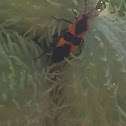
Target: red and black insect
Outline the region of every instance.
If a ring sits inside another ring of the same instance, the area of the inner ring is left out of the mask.
[[[66,57],[71,53],[79,46],[79,50],[80,50],[79,54],[81,53],[81,49],[80,45],[83,41],[83,37],[88,30],[89,27],[88,22],[88,14],[85,12],[83,15],[78,18],[77,17],[74,23],[73,23],[65,19],[56,19],[56,18],[52,16],[55,20],[60,21],[62,20],[71,24],[72,24],[68,30],[62,34],[59,40],[58,41],[58,42],[54,48],[51,58],[54,64],[55,63],[59,62],[65,59],[63,58]],[[35,60],[39,58],[47,52],[42,53],[39,57],[38,57],[33,60]]]
[[[79,45],[79,51],[80,49],[79,55],[81,52],[81,46],[80,46],[83,41],[83,38],[85,34],[88,30],[89,29],[88,18],[88,14],[92,12],[93,10],[97,10],[99,4],[97,4],[97,6],[88,13],[86,13],[86,11],[78,18],[77,19],[77,15],[75,12],[76,16],[76,21],[75,19],[74,23],[73,23],[65,19],[56,19],[56,18],[52,16],[55,20],[60,21],[65,21],[72,24],[68,30],[62,35],[61,36],[58,42],[53,51],[51,59],[54,62],[52,63],[57,63],[65,59],[64,58],[64,57],[68,57],[70,53],[72,53]],[[43,53],[43,54],[36,58],[35,60],[39,58],[40,57],[46,53]],[[85,6],[86,8],[86,3]]]
[[[75,20],[75,21],[67,31],[68,32],[65,32],[59,40],[53,52],[52,57],[52,61],[55,63],[59,62],[65,59],[63,58],[66,57],[71,53],[79,46],[80,46],[80,44],[82,41],[83,37],[88,30],[89,26],[88,21],[88,16],[86,12],[84,14]],[[62,20],[64,19],[60,19],[58,20]],[[80,51],[81,53],[81,49],[80,47]]]

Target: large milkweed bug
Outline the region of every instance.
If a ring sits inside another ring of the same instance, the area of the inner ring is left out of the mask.
[[[97,4],[97,6],[88,13],[86,11],[78,18],[77,19],[77,14],[74,10],[74,12],[76,15],[76,19],[73,23],[65,19],[58,19],[52,16],[55,20],[60,21],[61,21],[61,20],[69,23],[72,24],[68,30],[62,35],[61,36],[56,46],[53,51],[51,59],[54,62],[52,63],[57,63],[65,59],[63,58],[65,57],[69,57],[67,56],[71,53],[79,46],[79,51],[80,49],[79,55],[81,52],[81,48],[80,44],[83,42],[83,38],[85,34],[88,30],[89,29],[88,18],[89,13],[90,13],[94,10],[98,10],[99,9],[98,6],[100,4]],[[35,59],[35,60],[42,56],[43,55],[47,53],[45,51],[44,53],[40,55],[40,56]],[[85,3],[85,8],[86,6],[86,1]]]
[[[64,33],[58,42],[55,49],[54,50],[52,56],[52,61],[55,63],[59,62],[65,59],[63,58],[66,57],[71,53],[79,46],[80,46],[81,40],[82,42],[83,37],[88,30],[89,27],[88,22],[88,16],[86,12],[84,14],[75,20],[75,21],[67,31],[67,32]]]

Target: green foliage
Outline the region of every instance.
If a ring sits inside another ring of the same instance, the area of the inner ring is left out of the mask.
[[[125,87],[126,77],[125,79],[126,73],[126,68],[125,64],[126,60],[126,45],[125,43],[126,39],[125,32],[125,28],[126,22],[115,15],[108,14],[107,16],[102,12],[98,19],[90,20],[90,28],[88,33],[85,37],[85,47],[81,50],[83,50],[82,54],[79,58],[75,57],[73,60],[68,62],[69,65],[67,69],[65,78],[71,81],[66,82],[72,89],[73,90],[66,95],[70,96],[73,95],[78,96],[79,102],[75,102],[76,105],[81,104],[78,108],[80,122],[82,122],[82,125],[89,126],[95,125],[99,126],[103,125],[104,126],[111,126],[115,125],[116,126],[120,125],[125,126],[126,124],[126,101],[122,98],[126,97]],[[74,112],[72,108],[70,118],[75,117],[77,112]],[[67,100],[71,102],[73,101]]]
[[[49,87],[45,86],[43,69],[42,65],[38,65],[33,62],[33,57],[32,57],[29,49],[27,49],[32,47],[31,45],[33,44],[34,48],[36,48],[36,46],[34,42],[23,37],[16,32],[11,29],[6,30],[2,28],[0,30],[0,47],[1,51],[0,56],[0,81],[1,79],[0,86],[0,121],[5,121],[5,122],[11,119],[12,119],[12,121],[16,119],[18,120],[23,117],[24,117],[24,113],[27,117],[31,116],[31,110],[33,108],[32,114],[36,112],[39,107],[40,106],[36,107],[36,104],[38,104],[42,101],[40,99],[42,98],[43,94],[48,88]],[[33,48],[31,52],[37,53]]]
[[[124,16],[126,11],[126,0],[111,0],[111,5],[114,9],[115,12],[115,7],[118,8],[118,9],[120,16]]]
[[[79,13],[83,13],[85,1],[81,0],[46,0],[28,1],[24,0],[20,1],[14,0],[0,0],[0,51],[1,49],[0,58],[0,126],[79,126],[114,126],[126,126],[126,104],[125,99],[126,95],[125,91],[126,61],[125,53],[126,55],[125,32],[125,17],[123,11],[125,11],[125,0],[113,0],[109,3],[107,0],[100,0],[96,7],[100,7],[103,11],[98,18],[89,18],[89,24],[90,28],[85,37],[85,46],[82,48],[83,52],[79,57],[73,56],[73,60],[66,59],[67,63],[65,67],[62,67],[62,63],[56,64],[49,67],[47,66],[46,55],[35,61],[33,59],[40,55],[43,51],[42,49],[43,43],[47,43],[47,47],[53,41],[52,36],[56,33],[60,34],[61,30],[69,27],[69,25],[64,22],[58,22],[51,18],[52,15],[58,18],[64,18],[73,21],[75,16],[71,9],[76,9]],[[89,10],[92,9],[96,1],[90,0],[88,5],[92,4]],[[120,9],[119,15],[124,16],[123,18],[119,17],[116,7]],[[115,10],[115,14],[109,14],[108,11],[110,12]],[[37,41],[33,41],[35,37],[39,37]],[[41,48],[35,43],[38,42]],[[104,4],[99,3],[102,1]],[[109,6],[105,3],[108,2]]]
[[[98,4],[100,7],[100,9],[104,10],[102,9],[106,8],[106,3],[110,4],[109,5],[109,8],[111,13],[115,13],[116,11],[119,12],[120,17],[121,16],[125,16],[126,8],[126,0],[99,0]],[[101,4],[102,1],[102,6]]]

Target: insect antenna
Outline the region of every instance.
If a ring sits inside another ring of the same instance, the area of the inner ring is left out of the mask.
[[[86,6],[87,6],[87,2],[88,1],[84,0],[85,4],[85,13],[87,11]]]
[[[87,7],[87,2],[88,1],[84,0],[85,4],[85,13],[87,10],[86,5]],[[89,14],[96,9],[96,7],[89,12],[86,14]]]

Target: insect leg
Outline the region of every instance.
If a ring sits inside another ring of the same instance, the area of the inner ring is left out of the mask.
[[[79,53],[74,56],[79,56],[77,55],[81,54],[82,50],[81,49],[81,45],[79,43]]]
[[[82,51],[81,46],[79,43],[79,53],[74,56],[76,56],[80,55]],[[63,66],[64,67],[65,66],[67,62],[65,62]],[[70,60],[74,58],[72,57],[70,58],[68,59]]]
[[[45,54],[45,52],[44,52],[39,56],[34,59],[35,60],[36,60]]]
[[[75,15],[75,19],[77,19],[79,14],[76,10],[72,9],[72,11],[73,11]]]
[[[73,24],[72,22],[65,19],[58,19],[53,16],[50,16],[53,18],[58,21],[64,21],[68,23]]]
[[[82,37],[81,44],[84,43],[84,38],[83,39]]]

